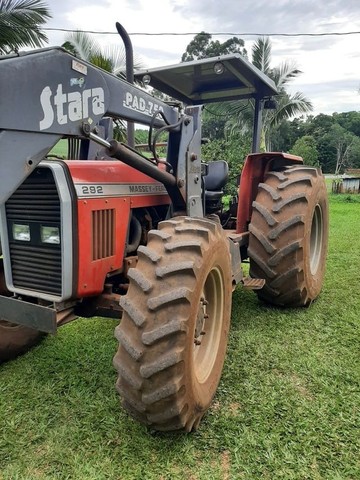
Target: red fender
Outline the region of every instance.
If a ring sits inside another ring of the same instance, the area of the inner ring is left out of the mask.
[[[256,197],[258,189],[258,184],[262,182],[267,171],[283,166],[294,164],[303,164],[303,159],[297,156],[280,152],[268,152],[262,153],[249,154],[246,158],[241,175],[239,190],[239,198],[237,214],[237,228],[236,233],[240,234],[248,231],[248,226],[251,220],[252,208],[252,204]]]

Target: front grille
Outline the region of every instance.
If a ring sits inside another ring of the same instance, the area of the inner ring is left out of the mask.
[[[36,168],[32,173],[8,200],[5,205],[9,236],[10,260],[14,287],[59,296],[62,292],[62,261],[60,244],[46,244],[41,242],[41,226],[47,226],[58,227],[61,236],[61,206],[59,196],[52,171],[48,168]],[[30,226],[30,242],[13,239],[12,229],[14,224],[25,224]]]

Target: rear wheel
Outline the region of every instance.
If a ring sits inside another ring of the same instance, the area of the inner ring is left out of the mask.
[[[148,245],[140,248],[137,268],[129,270],[130,284],[128,292],[120,301],[124,311],[120,325],[116,329],[116,336],[119,341],[119,349],[113,361],[118,373],[117,388],[122,398],[124,407],[137,419],[157,430],[191,430],[196,428],[212,400],[219,382],[225,357],[230,318],[232,288],[229,246],[219,223],[207,220],[179,217],[159,224],[158,230],[149,232]]]
[[[1,311],[0,314],[0,363],[13,358],[28,350],[32,346],[34,345],[42,338],[43,334],[36,330],[24,326],[11,323],[1,319]],[[4,277],[3,260],[0,258],[0,294],[6,296],[10,294],[6,287]]]
[[[257,292],[259,298],[274,305],[294,307],[309,305],[319,295],[323,283],[328,240],[328,201],[325,183],[322,175],[318,169],[305,166],[292,166],[280,171],[269,172],[264,182],[259,184],[259,191],[253,206],[253,211],[249,231],[249,244],[248,253],[250,260],[250,277],[266,279],[265,287]]]

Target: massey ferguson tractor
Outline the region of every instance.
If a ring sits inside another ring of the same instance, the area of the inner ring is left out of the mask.
[[[0,360],[5,361],[22,353],[47,333],[55,334],[59,327],[77,318],[97,315],[122,318],[114,333],[120,344],[113,360],[118,376],[116,386],[124,406],[134,418],[156,430],[192,430],[196,428],[214,397],[222,372],[230,323],[232,293],[237,285],[254,290],[261,301],[280,307],[306,307],[318,297],[323,283],[328,237],[328,207],[325,183],[320,170],[303,165],[302,158],[282,153],[259,153],[262,110],[277,93],[274,83],[240,55],[230,55],[137,72],[135,78],[171,97],[169,102],[161,101],[130,81],[123,80],[73,56],[61,48],[48,48],[0,57],[0,162],[1,244],[2,248],[0,284]],[[236,208],[226,212],[222,206],[223,189],[228,178],[228,164],[221,158],[207,164],[201,160],[201,107],[209,103],[245,99],[255,105],[252,153],[247,156],[241,174]],[[120,120],[148,127],[150,155],[143,154],[128,141],[127,145],[113,139],[113,125]],[[69,161],[51,156],[51,149],[62,139],[69,139]],[[166,157],[158,155],[157,142],[167,134]],[[242,264],[245,260],[250,263],[249,276],[243,275]]]

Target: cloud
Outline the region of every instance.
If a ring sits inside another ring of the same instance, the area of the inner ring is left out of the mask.
[[[321,112],[325,114],[331,114],[335,112],[350,111],[358,111],[360,107],[360,95],[358,94],[359,82],[353,79],[344,79],[324,82],[304,83],[303,84],[300,79],[297,83],[291,86],[288,90],[293,94],[296,90],[300,91],[312,101],[314,108],[314,113],[317,114]]]
[[[319,24],[323,27],[336,23],[336,19],[344,17],[350,18],[360,13],[360,3],[356,0],[349,0],[345,2],[341,0],[280,0],[271,3],[267,0],[242,0],[240,4],[239,0],[227,0],[225,5],[217,0],[174,0],[174,9],[184,17],[201,16],[203,23],[212,28],[221,26],[221,31],[231,30],[235,32],[270,32],[268,33],[302,31],[307,32],[314,29],[319,30]]]
[[[74,10],[74,8],[85,8],[93,5],[97,5],[99,2],[95,0],[77,0],[76,3],[72,0],[61,0],[61,2],[57,0],[50,0],[48,3],[50,11],[53,17],[52,21],[59,24],[68,14],[70,12]]]

